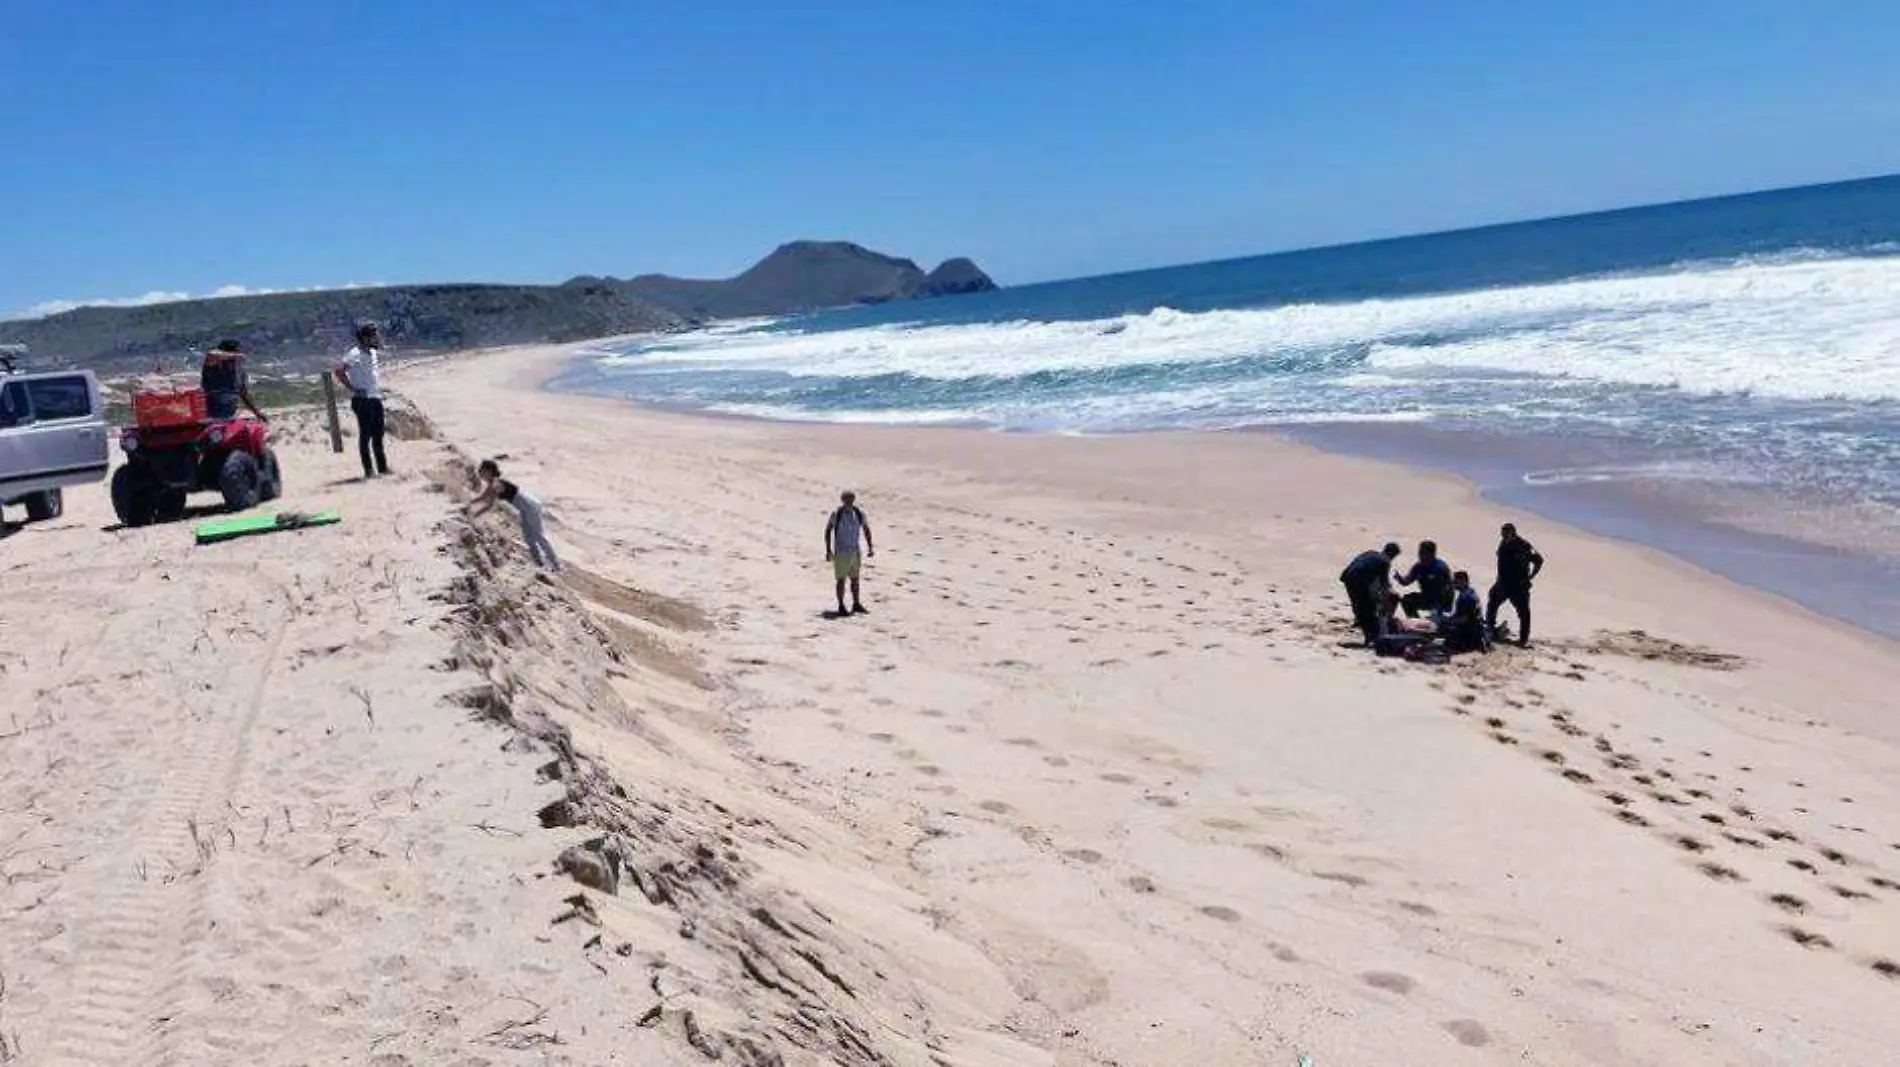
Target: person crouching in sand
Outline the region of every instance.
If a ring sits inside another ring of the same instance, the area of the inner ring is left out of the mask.
[[[470,518],[478,517],[494,506],[497,501],[509,504],[517,511],[528,550],[535,563],[544,570],[554,572],[561,570],[561,564],[544,531],[544,507],[535,495],[502,477],[498,463],[492,459],[482,461],[477,469],[483,483],[479,496],[468,506],[467,513]]]
[[[862,563],[859,543],[861,534],[866,555],[875,555],[871,528],[863,512],[856,504],[856,494],[846,490],[841,496],[841,506],[831,514],[825,529],[826,560],[832,564],[836,585],[837,615],[868,613],[862,603],[860,586]],[[848,583],[852,606],[847,610],[845,596]]]

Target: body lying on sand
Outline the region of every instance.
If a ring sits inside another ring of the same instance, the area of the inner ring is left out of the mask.
[[[1544,566],[1544,558],[1511,522],[1501,526],[1497,557],[1497,577],[1489,591],[1482,615],[1467,571],[1454,571],[1439,555],[1435,540],[1421,541],[1416,562],[1403,574],[1394,576],[1391,566],[1403,551],[1396,541],[1354,557],[1340,575],[1355,622],[1367,646],[1391,654],[1417,654],[1440,639],[1445,654],[1489,650],[1492,641],[1504,635],[1497,622],[1500,609],[1508,603],[1517,615],[1517,643],[1521,648],[1529,645],[1531,619],[1530,598],[1532,584]],[[1400,595],[1395,588],[1414,585],[1417,590]]]

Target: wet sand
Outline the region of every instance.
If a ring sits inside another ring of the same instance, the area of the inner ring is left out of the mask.
[[[1673,459],[1618,440],[1521,435],[1405,424],[1347,424],[1290,428],[1287,436],[1339,453],[1448,471],[1471,483],[1485,499],[1610,537],[1663,551],[1724,577],[1786,598],[1816,612],[1891,638],[1900,638],[1900,530],[1894,516],[1799,497],[1764,486],[1706,479],[1691,458]],[[1475,561],[1488,573],[1489,561]]]

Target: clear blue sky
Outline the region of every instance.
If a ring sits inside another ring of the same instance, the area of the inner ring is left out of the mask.
[[[342,283],[465,280],[557,281],[577,273],[728,274],[790,237],[847,238],[923,261],[967,253],[1012,283],[1598,208],[1900,171],[1900,3],[1882,2],[1350,2],[1077,3],[1060,0],[696,3],[480,0],[3,0],[0,12],[0,314],[59,299]]]

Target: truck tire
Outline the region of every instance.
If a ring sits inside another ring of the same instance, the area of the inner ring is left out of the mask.
[[[283,485],[280,465],[273,449],[267,448],[262,451],[260,494],[260,499],[266,502],[276,500],[282,495]]]
[[[261,475],[256,458],[245,452],[233,452],[223,460],[219,474],[219,486],[228,509],[235,512],[247,510],[256,506],[261,498]]]
[[[55,488],[28,497],[24,502],[27,519],[32,522],[42,522],[57,518],[63,514],[63,490]]]
[[[135,527],[147,525],[153,520],[158,486],[134,466],[127,465],[119,468],[114,472],[110,485],[110,496],[115,513],[124,526]]]

